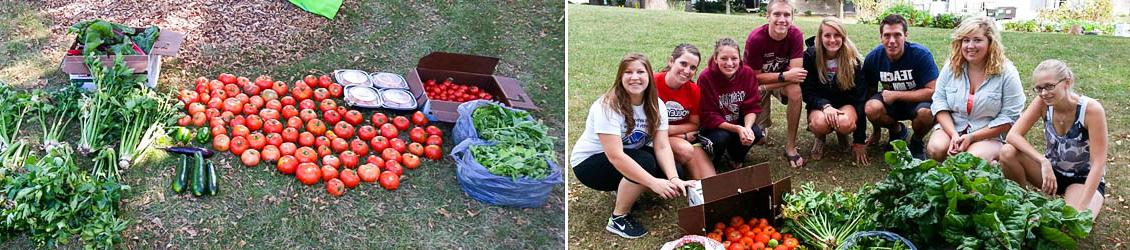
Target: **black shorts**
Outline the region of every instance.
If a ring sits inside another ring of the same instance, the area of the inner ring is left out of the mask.
[[[759,125],[752,128],[755,134],[754,143],[750,145],[743,145],[738,134],[719,128],[703,130],[699,135],[699,139],[702,141],[704,150],[708,152],[711,156],[716,169],[721,172],[730,170],[730,162],[743,163],[747,154],[753,146],[762,140],[764,136]]]
[[[1053,171],[1056,178],[1057,186],[1056,194],[1060,195],[1064,194],[1068,186],[1074,184],[1084,184],[1088,176],[1078,176],[1068,177],[1063,175],[1058,171]],[[1105,182],[1100,182],[1098,186],[1097,190],[1100,195],[1105,195]]]
[[[884,107],[887,114],[893,119],[897,121],[906,120],[913,120],[917,115],[917,111],[921,109],[929,110],[932,103],[932,101],[916,102],[899,102],[897,101],[890,104],[884,103]],[[883,101],[882,93],[876,93],[869,99],[874,100]]]
[[[624,175],[617,170],[611,163],[605,153],[599,153],[589,157],[573,168],[574,173],[580,183],[588,187],[596,190],[605,191],[613,191],[617,190],[621,179],[627,179]],[[665,179],[669,178],[663,172],[657,163],[656,158],[651,147],[643,147],[639,149],[624,149],[624,153],[640,165],[646,171],[654,177]],[[685,174],[680,168],[676,168],[681,179],[685,178]],[[639,182],[629,179],[627,180],[638,184]]]

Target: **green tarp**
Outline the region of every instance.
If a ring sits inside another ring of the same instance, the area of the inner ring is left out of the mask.
[[[333,19],[340,8],[342,4],[343,0],[288,0],[293,4],[301,8],[306,11],[320,15],[325,17],[329,19]]]

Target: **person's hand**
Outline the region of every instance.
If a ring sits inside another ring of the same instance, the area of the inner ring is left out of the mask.
[[[698,137],[696,137],[698,133],[697,131],[692,131],[690,132],[685,133],[685,136],[688,141],[692,141]]]
[[[677,197],[679,196],[680,192],[679,188],[675,184],[668,180],[656,178],[653,178],[650,184],[647,185],[647,187],[657,194],[666,199]]]
[[[852,151],[855,157],[856,163],[864,165],[870,165],[870,164],[867,158],[866,151],[866,144],[861,144],[857,143],[852,145]]]
[[[838,118],[842,113],[843,112],[830,106],[829,106],[825,108],[824,108],[822,112],[824,113],[826,120],[827,123],[830,124],[833,129],[838,129]]]
[[[798,83],[802,82],[806,79],[807,75],[807,71],[802,68],[792,68],[784,73],[784,77],[787,82],[794,83]]]
[[[1054,195],[1057,190],[1057,184],[1053,169],[1051,164],[1049,160],[1043,159],[1041,163],[1042,183],[1040,187],[1040,191],[1046,194],[1050,195]]]
[[[885,91],[885,90],[880,92],[882,99],[883,102],[888,105],[892,104],[895,100],[894,91]]]
[[[972,134],[966,134],[961,136],[953,137],[951,140],[950,147],[948,153],[952,155],[967,151],[973,140]]]
[[[747,146],[752,144],[756,138],[756,136],[752,130],[751,128],[742,126],[739,130],[738,133],[742,145],[747,145]]]
[[[680,194],[684,196],[686,195],[686,191],[688,187],[692,187],[694,182],[692,181],[686,181],[681,179],[677,177],[669,179],[669,181],[679,188]]]

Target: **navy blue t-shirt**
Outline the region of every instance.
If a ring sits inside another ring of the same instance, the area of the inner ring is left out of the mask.
[[[903,55],[898,61],[891,62],[882,44],[876,47],[866,56],[861,69],[864,75],[866,84],[873,86],[877,83],[881,83],[883,90],[903,91],[920,89],[924,87],[930,82],[938,78],[939,70],[930,51],[923,45],[906,42]]]

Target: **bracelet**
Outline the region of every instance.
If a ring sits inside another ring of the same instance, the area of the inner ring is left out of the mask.
[[[784,72],[780,72],[778,76],[778,81],[781,82],[785,82],[785,79],[783,73],[784,75]]]
[[[678,176],[674,176],[667,179],[670,181],[674,179],[679,177]]]

